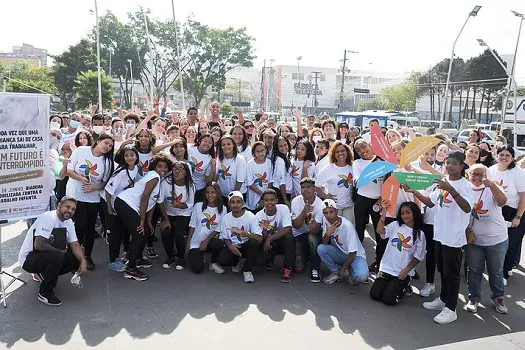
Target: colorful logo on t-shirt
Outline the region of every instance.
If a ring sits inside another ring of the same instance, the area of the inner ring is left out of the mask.
[[[193,173],[197,172],[199,173],[203,171],[203,169],[201,168],[203,164],[203,161],[198,161],[195,157],[191,157],[191,161],[189,161],[189,163],[191,167]]]
[[[172,203],[181,202],[183,198],[183,194],[181,193],[174,198],[171,196],[166,198],[168,201]]]
[[[242,242],[242,237],[238,234],[237,234],[230,230],[231,234],[232,239],[233,238],[236,238],[237,240]],[[244,227],[243,225],[239,228],[234,226],[230,229],[238,229],[242,231],[244,231]]]
[[[392,245],[396,247],[399,251],[402,251],[404,247],[404,249],[410,249],[412,246],[410,244],[411,237],[410,236],[405,238],[403,234],[400,232],[397,233],[398,237],[392,239],[391,241]]]
[[[476,219],[479,219],[479,215],[483,215],[488,213],[488,210],[484,210],[483,207],[484,203],[483,200],[479,200],[479,202],[478,203],[474,203],[473,206],[471,213],[472,217]]]
[[[263,185],[268,183],[267,177],[267,173],[265,171],[262,175],[258,173],[255,174],[256,179],[254,180],[254,184],[258,185],[259,187],[263,187]]]
[[[345,175],[341,174],[337,176],[342,179],[338,181],[337,186],[340,187],[349,188],[351,185],[353,181],[353,177],[352,173],[348,173],[348,175]]]
[[[216,219],[217,215],[215,213],[212,217],[211,215],[207,213],[203,213],[203,214],[205,218],[201,220],[201,223],[206,225],[204,226],[206,226],[208,230],[211,230],[211,227],[217,225]]]
[[[292,174],[293,177],[298,177],[299,175],[299,167],[296,167],[294,164]]]
[[[150,160],[147,160],[143,163],[142,164],[139,160],[140,170],[144,173],[145,173],[149,171],[149,168]]]
[[[99,175],[96,171],[98,165],[96,164],[92,164],[90,160],[85,160],[85,164],[81,165],[79,168],[84,172],[84,176],[86,176],[86,177],[90,175],[97,176]]]
[[[500,179],[499,183],[498,181],[493,181],[494,183],[498,185],[504,190],[506,190],[508,186],[504,185],[504,183],[503,179]]]
[[[452,202],[451,200],[447,198],[449,196],[449,192],[448,192],[444,190],[439,190],[440,194],[439,194],[437,199],[441,208],[444,204],[448,204]]]
[[[222,178],[224,180],[226,180],[226,177],[228,177],[232,175],[229,171],[230,170],[230,166],[226,167],[225,165],[221,165],[221,169],[218,172],[218,176]]]
[[[271,222],[268,220],[262,220],[259,222],[259,226],[264,230],[266,230],[267,234],[270,235],[274,234],[275,232],[275,227],[272,222]]]

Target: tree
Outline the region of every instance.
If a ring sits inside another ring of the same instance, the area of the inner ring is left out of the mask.
[[[376,97],[377,98],[368,99],[364,99],[360,100],[358,107],[358,111],[375,110],[380,110],[385,109],[385,107],[384,103],[380,98]]]
[[[231,115],[233,110],[233,106],[229,103],[227,102],[225,102],[221,104],[221,108],[220,108],[222,116],[225,117],[229,116]]]
[[[380,98],[383,102],[386,109],[398,111],[411,111],[415,109],[416,99],[416,87],[414,83],[409,79],[401,84],[396,86],[386,87],[381,91]]]
[[[41,67],[36,67],[32,66],[27,63],[20,62],[2,69],[4,69],[6,74],[10,78],[7,84],[7,91],[12,92],[35,93],[45,93],[53,95],[57,93],[57,88],[54,82],[52,70],[48,67],[45,66]]]
[[[189,18],[182,33],[183,53],[184,61],[187,65],[185,69],[184,86],[193,99],[195,106],[199,106],[210,87],[214,87],[220,90],[224,88],[226,81],[225,74],[236,67],[252,67],[254,57],[252,43],[254,39],[246,33],[246,28],[236,29],[230,28],[222,29],[212,28]]]
[[[78,43],[71,46],[61,54],[56,56],[52,56],[54,60],[53,73],[55,84],[58,90],[58,95],[66,109],[70,107],[74,97],[75,80],[80,72],[90,70],[97,70],[96,50],[88,39],[83,39]]]
[[[76,105],[76,109],[83,109],[87,107],[92,103],[98,103],[98,73],[90,70],[88,71],[80,73],[75,81]],[[102,91],[102,106],[109,107],[112,103],[112,88],[111,81],[103,71],[101,75]]]

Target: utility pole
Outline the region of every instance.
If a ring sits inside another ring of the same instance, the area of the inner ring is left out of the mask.
[[[321,73],[320,71],[315,71],[311,73],[314,74],[315,74],[315,78],[314,93],[314,114],[317,114],[318,101],[317,97],[318,91],[318,78]]]
[[[344,97],[344,89],[345,77],[346,69],[347,53],[350,54],[356,54],[359,52],[357,51],[353,51],[345,49],[344,54],[342,66],[342,70],[341,85],[340,94],[339,109],[340,111],[343,107]]]
[[[264,86],[265,78],[266,62],[266,58],[263,62],[262,76],[261,79],[261,95],[260,108],[263,109],[265,99],[264,92],[265,91]]]

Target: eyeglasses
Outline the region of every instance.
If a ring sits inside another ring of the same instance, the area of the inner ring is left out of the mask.
[[[185,172],[185,168],[182,166],[178,167],[174,167],[173,170],[173,171],[177,173],[181,172]]]

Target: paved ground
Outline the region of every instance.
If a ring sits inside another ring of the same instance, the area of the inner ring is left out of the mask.
[[[458,321],[446,326],[437,325],[431,320],[436,313],[422,308],[423,299],[415,294],[398,306],[388,307],[371,300],[368,295],[369,285],[351,287],[346,283],[329,286],[310,283],[307,274],[297,275],[291,284],[284,285],[279,282],[278,272],[255,271],[256,284],[244,284],[239,275],[229,272],[220,276],[207,271],[198,277],[187,270],[181,272],[161,268],[162,255],[148,271],[151,280],[142,283],[125,280],[120,274],[107,270],[104,266],[107,261],[107,248],[101,240],[96,240],[94,261],[99,264],[97,270],[85,277],[83,289],[74,289],[65,276],[60,279],[56,292],[65,304],[58,308],[47,307],[36,300],[38,285],[15,263],[25,232],[25,223],[18,222],[3,227],[1,236],[3,264],[6,270],[22,277],[29,282],[25,287],[15,283],[10,289],[7,309],[0,308],[0,347],[16,349],[50,349],[54,348],[79,349],[87,346],[99,349],[131,349],[167,345],[181,346],[190,345],[198,349],[351,349],[407,349],[426,348],[453,349],[525,349],[525,270],[517,271],[508,286],[506,300],[510,315],[498,315],[489,302],[487,282],[483,286],[485,307],[476,316],[459,309]],[[460,307],[464,305],[466,286],[462,279]],[[371,261],[373,242],[367,238],[366,245]],[[416,281],[415,286],[422,286],[423,281]],[[424,267],[419,267],[420,273],[424,273]],[[160,241],[155,244],[161,250]]]

